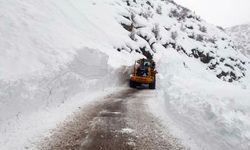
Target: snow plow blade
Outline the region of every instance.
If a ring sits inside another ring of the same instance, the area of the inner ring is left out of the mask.
[[[131,75],[130,80],[131,80],[135,82],[137,82],[143,84],[149,84],[153,82],[153,78],[149,77],[143,77]]]

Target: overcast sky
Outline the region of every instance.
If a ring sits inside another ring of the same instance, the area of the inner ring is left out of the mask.
[[[204,19],[208,21],[210,23],[224,27],[227,27],[240,24],[249,23],[250,23],[250,0],[175,0],[177,3],[182,5],[194,11]]]

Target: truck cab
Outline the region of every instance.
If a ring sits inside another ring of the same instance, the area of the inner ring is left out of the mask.
[[[131,75],[130,76],[130,87],[135,88],[138,86],[140,86],[142,84],[148,84],[150,89],[155,89],[156,83],[156,79],[155,77],[156,73],[155,66],[155,62],[152,60],[147,59],[143,58],[144,59],[140,59],[135,62],[133,70]]]

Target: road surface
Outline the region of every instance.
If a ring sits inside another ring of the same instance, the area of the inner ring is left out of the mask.
[[[151,114],[148,110],[146,103],[148,99],[154,100],[155,92],[154,90],[125,89],[117,93],[109,95],[98,102],[96,102],[84,108],[64,124],[59,126],[58,128],[49,139],[45,139],[41,148],[44,150],[180,150],[185,149],[176,138],[169,134],[166,128],[161,125],[160,121]]]

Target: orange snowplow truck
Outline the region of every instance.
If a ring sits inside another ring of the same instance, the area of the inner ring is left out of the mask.
[[[155,69],[155,62],[153,60],[143,59],[145,58],[138,60],[135,62],[133,70],[131,75],[130,76],[130,87],[135,88],[138,86],[140,86],[142,84],[147,84],[149,85],[149,89],[155,89],[156,85],[156,73],[157,73]]]

